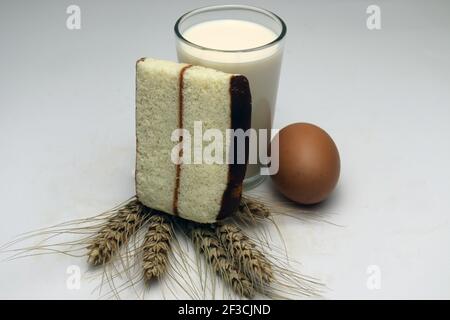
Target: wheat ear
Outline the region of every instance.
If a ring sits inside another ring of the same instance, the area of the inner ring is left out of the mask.
[[[273,272],[271,263],[260,250],[257,249],[255,244],[247,237],[239,227],[233,224],[225,223],[219,223],[216,228],[216,232],[218,237],[228,253],[230,257],[251,280],[258,285],[269,285],[273,279]]]
[[[149,226],[143,244],[143,268],[145,281],[148,281],[152,279],[161,277],[166,271],[168,263],[168,254],[170,250],[170,242],[173,237],[173,229],[170,220],[162,213],[154,213],[148,218]]]
[[[239,206],[239,212],[241,213],[241,217],[246,220],[254,221],[257,219],[264,219],[270,217],[270,211],[268,207],[258,200],[248,196],[242,195],[241,200]]]
[[[145,221],[144,207],[138,200],[134,199],[122,207],[118,208],[116,213],[109,219],[107,223],[97,234],[91,241],[88,247],[88,262],[95,266],[104,264],[109,261],[118,251],[121,245],[125,244],[129,239],[139,228]]]
[[[208,262],[216,273],[220,275],[225,282],[239,295],[244,297],[251,298],[255,295],[255,291],[251,281],[247,276],[235,267],[228,257],[224,248],[213,230],[207,227],[196,227],[191,229],[191,236],[197,250],[203,253]]]

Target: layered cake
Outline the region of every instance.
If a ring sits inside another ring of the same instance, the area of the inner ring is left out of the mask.
[[[240,200],[242,189],[242,184],[245,174],[248,150],[245,150],[245,163],[226,161],[230,150],[226,150],[227,146],[234,149],[232,153],[236,156],[238,144],[226,143],[232,138],[226,129],[249,129],[251,122],[251,100],[249,84],[243,75],[228,74],[207,68],[147,58],[139,59],[136,65],[136,191],[138,199],[146,206],[201,223],[212,223],[229,215],[236,210]],[[194,146],[194,125],[201,123],[203,133],[210,129],[219,130],[223,138],[223,163],[205,163],[205,159],[200,163],[194,163],[195,153],[199,154],[212,141],[204,141],[201,136],[200,148]],[[173,139],[177,129],[183,129],[190,137],[183,136]],[[190,140],[193,148],[185,148]],[[175,157],[180,161],[174,161],[174,150],[178,150]],[[190,158],[192,163],[186,163],[185,158]]]

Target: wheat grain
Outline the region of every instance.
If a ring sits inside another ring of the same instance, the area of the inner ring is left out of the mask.
[[[239,212],[241,213],[240,217],[248,221],[254,221],[257,219],[264,219],[270,217],[270,209],[261,202],[256,199],[250,198],[252,197],[242,195],[240,204],[239,205]]]
[[[152,279],[161,277],[166,271],[168,263],[168,255],[170,248],[170,242],[173,237],[173,229],[170,220],[162,213],[154,213],[148,218],[149,226],[143,244],[143,268],[145,281],[148,281]]]
[[[258,285],[269,285],[273,278],[272,264],[261,251],[257,249],[255,244],[245,235],[239,227],[233,224],[225,223],[219,223],[216,228],[216,232],[218,237],[228,253],[230,257],[251,280]]]
[[[134,199],[132,201],[117,209],[117,213],[110,218],[107,223],[97,234],[93,239],[87,248],[88,250],[88,262],[95,266],[104,264],[109,261],[118,251],[121,245],[125,244],[129,239],[139,228],[145,221],[144,207],[138,200]]]
[[[255,290],[249,278],[237,269],[227,256],[225,249],[221,244],[214,231],[211,228],[198,226],[191,229],[191,236],[195,246],[198,250],[204,254],[208,262],[216,273],[220,275],[225,282],[239,295],[244,297],[251,298],[255,295]]]

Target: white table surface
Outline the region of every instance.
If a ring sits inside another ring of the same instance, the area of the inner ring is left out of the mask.
[[[281,78],[275,127],[281,128],[294,121],[312,122],[327,130],[337,144],[341,154],[342,170],[338,188],[330,199],[314,209],[341,227],[325,223],[311,223],[281,218],[279,223],[291,255],[299,259],[309,273],[322,279],[330,287],[325,298],[450,298],[450,3],[446,1],[245,1],[272,10],[284,18],[289,28]],[[5,243],[19,233],[67,220],[94,215],[133,195],[134,137],[134,63],[141,55],[175,60],[173,25],[178,16],[190,9],[218,1],[1,1],[0,8],[0,195],[1,204],[0,243]],[[84,260],[62,256],[46,256],[1,263],[0,282],[0,298],[30,298],[95,299],[89,284],[79,290],[67,290],[67,266],[76,264],[85,269]],[[82,30],[71,31],[66,28],[66,7],[73,3],[81,6]],[[381,7],[382,30],[369,31],[366,26],[366,9],[372,3]],[[368,267],[377,265],[380,272],[380,289],[371,290],[367,285]],[[259,190],[275,192],[268,180]],[[150,297],[159,298],[159,291],[154,288]]]

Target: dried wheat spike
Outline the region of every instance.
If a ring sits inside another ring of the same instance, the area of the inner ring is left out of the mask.
[[[239,205],[239,210],[242,214],[241,217],[246,218],[254,221],[256,219],[264,219],[269,217],[270,215],[270,209],[261,202],[256,199],[254,199],[250,197],[242,195],[240,204]]]
[[[168,255],[170,248],[170,242],[173,237],[173,229],[170,221],[163,213],[154,213],[149,218],[149,227],[143,243],[143,267],[145,280],[148,281],[152,279],[161,277],[166,271],[168,263]]]
[[[237,269],[227,256],[224,248],[221,244],[214,231],[206,227],[197,227],[191,230],[191,236],[195,246],[199,251],[203,253],[209,263],[217,274],[219,274],[228,285],[238,294],[251,299],[255,294],[254,288],[248,277]]]
[[[273,279],[272,263],[266,258],[262,252],[257,249],[255,244],[245,235],[239,227],[233,224],[225,223],[217,224],[216,231],[217,235],[231,257],[239,266],[242,271],[255,283],[259,285],[269,284]]]
[[[88,262],[95,266],[104,264],[110,260],[113,255],[117,253],[121,245],[125,244],[133,233],[138,230],[145,220],[145,215],[143,214],[144,206],[137,200],[135,199],[118,209],[117,208],[117,213],[110,218],[105,226],[101,229],[88,247]]]

